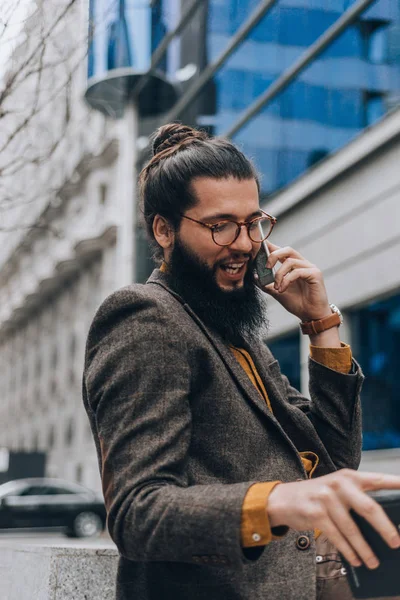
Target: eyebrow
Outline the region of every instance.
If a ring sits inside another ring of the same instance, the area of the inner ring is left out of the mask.
[[[219,213],[215,214],[203,217],[202,220],[204,222],[208,222],[211,220],[233,220],[237,221],[238,220],[236,215],[228,213]],[[245,221],[248,221],[258,216],[262,216],[262,212],[260,208],[259,210],[255,211],[246,218]]]

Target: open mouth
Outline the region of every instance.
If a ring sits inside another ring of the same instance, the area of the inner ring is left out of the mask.
[[[228,275],[232,277],[239,276],[241,276],[244,272],[246,268],[246,262],[242,262],[240,263],[232,263],[220,265],[220,268]]]

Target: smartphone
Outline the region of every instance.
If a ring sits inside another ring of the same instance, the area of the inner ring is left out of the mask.
[[[362,534],[380,561],[380,566],[376,569],[370,570],[363,566],[353,568],[342,556],[348,579],[354,598],[371,598],[394,597],[398,598],[400,594],[400,549],[391,549],[373,527],[364,519],[351,510],[352,517],[357,524]],[[400,490],[382,490],[381,491],[369,493],[382,507],[397,529],[400,529]]]
[[[257,275],[258,279],[258,284],[263,287],[274,282],[275,280],[276,266],[271,269],[266,267],[266,263],[270,254],[268,248],[266,240],[261,243],[261,247],[256,257],[255,262],[255,271]],[[258,226],[263,236],[264,235],[260,223]]]

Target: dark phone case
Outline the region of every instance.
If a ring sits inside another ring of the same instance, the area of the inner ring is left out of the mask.
[[[364,566],[354,568],[343,558],[352,592],[355,598],[374,598],[400,596],[400,549],[391,549],[373,527],[363,518],[351,511],[352,516],[367,541],[380,561],[380,566],[372,571]],[[398,530],[399,529],[400,517],[400,491],[385,491],[370,494],[383,508]]]
[[[266,263],[268,258],[265,249],[262,243],[261,247],[256,257],[255,262],[255,269],[258,275],[258,283],[263,287],[269,284],[274,282],[274,275],[272,269],[267,268]]]

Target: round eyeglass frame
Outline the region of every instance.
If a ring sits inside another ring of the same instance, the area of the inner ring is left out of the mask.
[[[214,224],[203,222],[187,216],[181,213],[180,214],[181,217],[189,220],[209,229],[211,233],[213,241],[215,244],[221,247],[226,247],[232,245],[236,241],[240,234],[242,226],[245,226],[250,240],[255,243],[261,243],[269,237],[277,221],[277,219],[271,215],[260,209],[263,214],[247,222],[240,222],[229,219],[225,219]],[[236,235],[232,241],[226,244],[218,243],[215,239],[215,230],[224,223],[234,223],[237,227]],[[251,235],[250,231],[250,227],[254,222],[266,218],[270,221],[270,228],[266,236],[260,240],[254,240]]]

